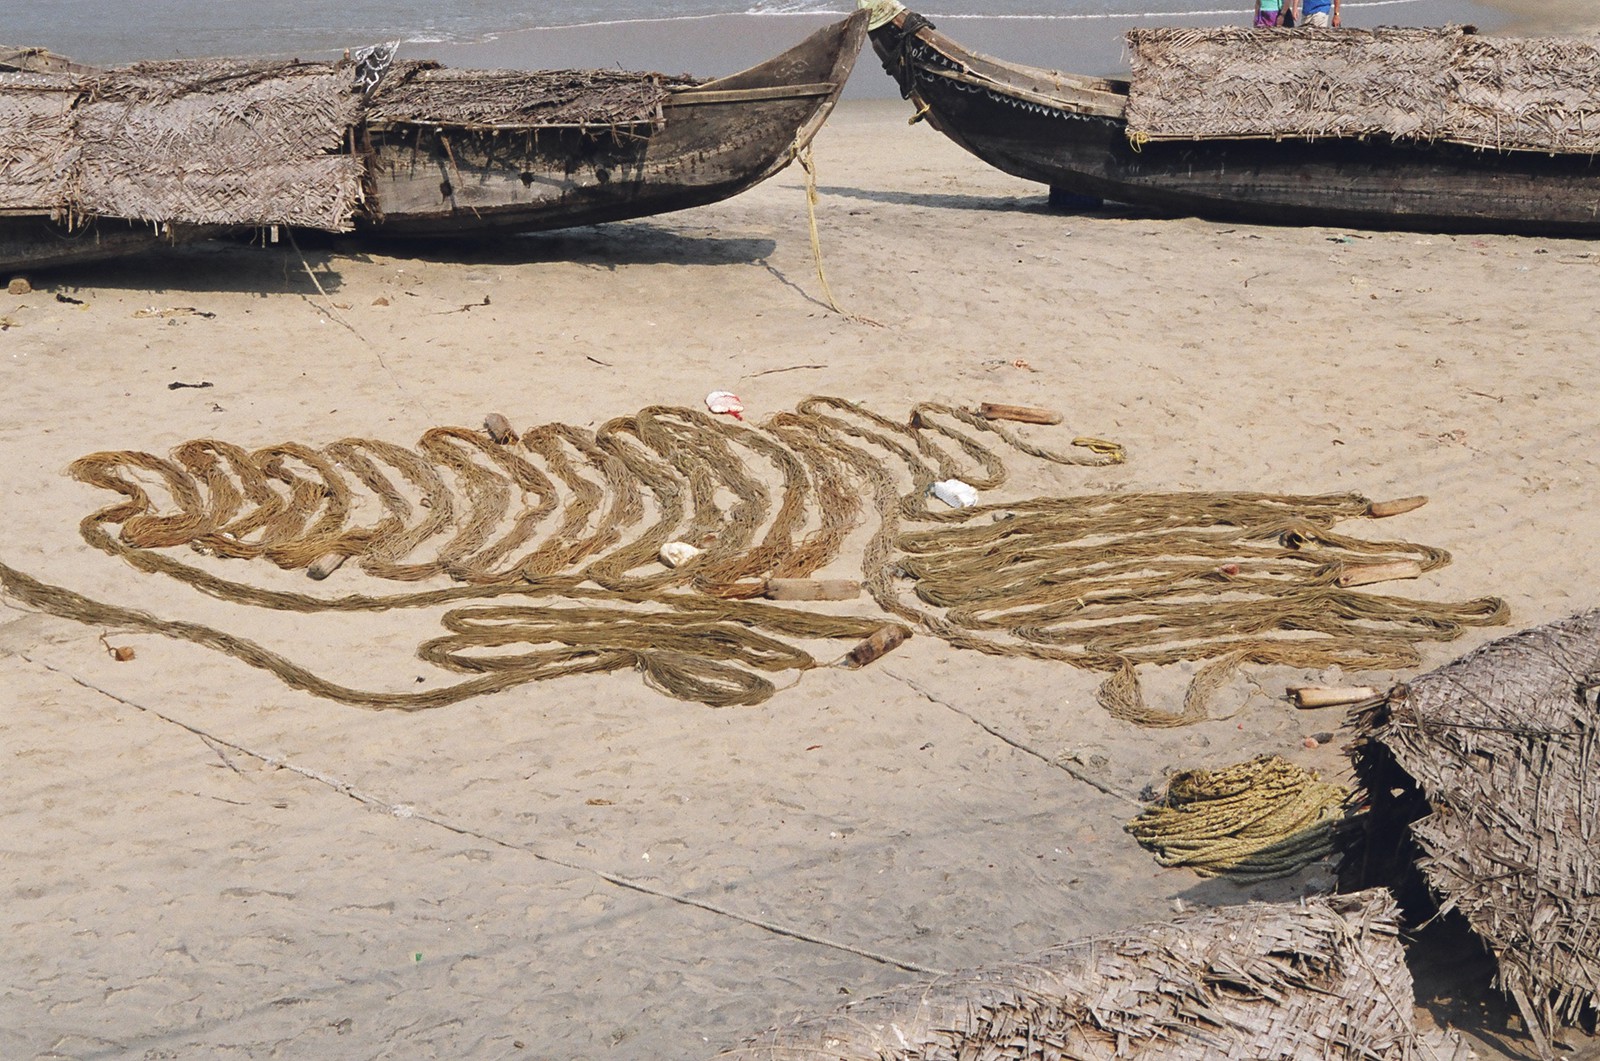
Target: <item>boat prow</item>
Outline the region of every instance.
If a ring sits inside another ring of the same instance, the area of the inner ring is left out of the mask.
[[[97,72],[97,68],[76,62],[68,58],[53,53],[41,47],[0,44],[0,72],[11,73],[54,73],[81,74]]]
[[[789,50],[745,71],[702,84],[671,89],[660,99],[657,113],[642,121],[503,124],[439,123],[425,109],[409,115],[387,114],[368,124],[369,212],[359,223],[364,231],[381,236],[453,237],[477,233],[551,230],[658,214],[716,202],[745,190],[783,169],[808,145],[833,108],[865,39],[867,18],[860,12],[818,31]]]

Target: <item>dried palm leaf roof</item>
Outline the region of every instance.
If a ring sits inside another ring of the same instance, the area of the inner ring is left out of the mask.
[[[1419,852],[1416,865],[1444,911],[1458,910],[1496,958],[1499,984],[1517,1003],[1534,1034],[1594,1010],[1600,998],[1600,705],[1600,609],[1501,639],[1397,689],[1386,703],[1363,714],[1354,751],[1358,775],[1371,803],[1371,827],[1406,827]]]
[[[349,72],[332,63],[207,60],[140,64],[116,70],[60,74],[0,74],[0,208],[49,211],[59,216],[110,216],[155,222],[230,225],[287,224],[345,230],[361,194],[361,163],[340,151],[349,130],[359,120],[362,98],[351,90]]]
[[[80,105],[77,133],[81,146],[77,192],[78,208],[90,214],[214,224],[292,224],[337,230],[346,228],[361,193],[362,168],[358,159],[339,153],[349,129],[360,119],[361,97],[351,90],[349,71],[330,63],[215,61],[144,63],[88,80],[88,98]]]
[[[1225,1057],[1238,1060],[1294,1057],[1388,1059],[1411,1058],[1417,1042],[1411,981],[1398,935],[1396,904],[1387,891],[1379,889],[1357,894],[1311,899],[1302,904],[1256,904],[1204,912],[1054,948],[1029,959],[949,976],[853,1004],[830,1018],[808,1019],[775,1029],[718,1056],[721,1061],[943,1061],[1131,1057],[1165,1061]]]
[[[676,87],[697,83],[690,78],[608,71],[454,71],[423,62],[394,68],[370,100],[355,87],[353,64],[220,60],[147,62],[104,72],[82,68],[53,72],[0,72],[0,210],[39,212],[69,218],[104,216],[162,223],[255,226],[281,224],[347,231],[362,197],[363,162],[348,142],[362,122],[532,127],[573,124],[610,125],[659,121],[661,100]]]
[[[1264,31],[1234,27],[1138,29],[1127,34],[1134,67],[1127,114],[1129,136],[1135,140],[1230,138],[1321,138],[1383,136],[1399,140],[1452,142],[1482,148],[1588,155],[1600,152],[1600,38],[1490,38],[1464,28]]]
[[[71,178],[79,157],[74,135],[76,119],[74,108],[80,96],[74,78],[57,74],[27,72],[0,74],[0,210],[50,210],[71,201]]]
[[[612,125],[646,123],[660,119],[660,102],[675,89],[701,83],[696,78],[605,70],[512,71],[508,70],[455,70],[419,62],[393,70],[374,94],[366,117],[369,123],[495,126]]]

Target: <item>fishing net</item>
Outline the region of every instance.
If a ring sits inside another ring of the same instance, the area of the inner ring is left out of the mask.
[[[1337,535],[1332,526],[1370,511],[1358,495],[1283,496],[1247,493],[1099,494],[947,508],[928,497],[933,482],[959,478],[983,492],[999,491],[1008,474],[994,443],[1053,464],[1102,466],[1123,460],[1116,444],[1081,437],[1064,453],[1042,448],[974,412],[926,403],[898,422],[840,398],[815,397],[756,426],[656,405],[592,430],[550,423],[503,442],[468,428],[433,428],[412,448],[352,437],[319,447],[291,443],[250,450],[209,438],[182,444],[165,457],[131,451],[89,454],[71,466],[74,477],[122,496],[80,524],[92,546],[229,602],[312,614],[445,606],[444,635],[421,644],[420,658],[470,678],[445,688],[405,693],[356,691],[306,671],[262,647],[223,633],[96,603],[4,568],[6,590],[36,606],[90,623],[147,629],[214,646],[319,695],[367,707],[430,708],[545,677],[634,668],[665,693],[713,704],[760,703],[775,691],[768,674],[814,668],[820,660],[800,643],[863,637],[897,623],[985,653],[1057,661],[1112,673],[1102,698],[1117,715],[1142,724],[1179,724],[1204,718],[1204,689],[1241,662],[1388,670],[1418,663],[1418,642],[1455,638],[1466,625],[1505,622],[1505,604],[1495,599],[1442,603],[1386,596],[1341,584],[1350,570],[1381,560],[1407,559],[1419,573],[1449,562],[1441,549]],[[878,611],[849,616],[759,600],[769,579],[810,577],[834,562],[859,526],[863,583]],[[268,589],[223,576],[224,561],[250,559],[322,573],[344,558],[372,580],[430,584],[405,593],[336,595]],[[1134,666],[1206,660],[1184,712],[1163,713],[1143,706]],[[668,568],[657,559],[670,541],[702,550],[684,566]]]

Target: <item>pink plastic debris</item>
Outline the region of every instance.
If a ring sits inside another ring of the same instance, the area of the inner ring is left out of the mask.
[[[723,391],[712,391],[705,399],[706,407],[713,413],[730,415],[737,419],[742,420],[743,404],[739,397],[731,392]]]

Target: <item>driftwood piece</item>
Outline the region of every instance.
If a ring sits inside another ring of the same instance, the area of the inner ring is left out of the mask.
[[[1397,1061],[1418,1056],[1411,981],[1399,940],[1396,904],[1385,890],[1308,899],[1302,904],[1252,904],[1201,913],[1054,948],[1029,958],[955,974],[852,1004],[831,1017],[804,1019],[770,1031],[718,1056],[719,1061],[1007,1061],[1124,1057],[1157,1060],[1327,1058]]]
[[[1429,499],[1425,496],[1418,495],[1394,500],[1371,502],[1368,507],[1368,516],[1374,518],[1386,518],[1413,511],[1427,504]]]
[[[1371,808],[1364,833],[1352,845],[1345,867],[1374,867],[1382,876],[1413,864],[1441,908],[1456,908],[1498,962],[1498,984],[1515,1002],[1543,1051],[1556,1025],[1578,1020],[1600,1003],[1600,706],[1600,609],[1499,640],[1399,688],[1382,703],[1357,713],[1356,772]]]
[[[841,664],[849,669],[856,669],[869,664],[882,657],[902,644],[912,635],[908,628],[895,624],[886,624],[848,651]]]
[[[1368,686],[1334,687],[1323,686],[1299,686],[1286,689],[1296,707],[1303,709],[1321,708],[1335,706],[1349,706],[1373,699],[1379,694],[1375,688]]]
[[[779,601],[832,601],[857,599],[861,591],[861,582],[854,580],[834,579],[769,578],[765,581],[764,595],[767,599]]]
[[[324,555],[309,565],[306,572],[308,577],[314,580],[321,581],[326,579],[346,562],[349,554],[342,552],[331,552]]]
[[[1008,420],[1018,422],[1045,425],[1061,424],[1063,418],[1061,413],[1042,408],[985,402],[980,404],[980,415],[989,420]]]
[[[1389,581],[1420,578],[1424,570],[1418,561],[1405,560],[1375,564],[1346,566],[1337,577],[1336,581],[1339,586],[1346,588],[1379,583]]]

